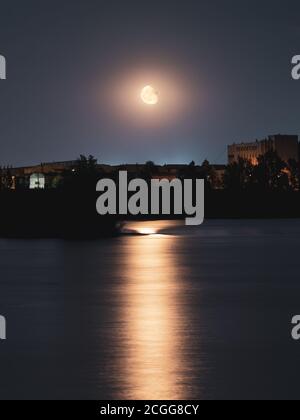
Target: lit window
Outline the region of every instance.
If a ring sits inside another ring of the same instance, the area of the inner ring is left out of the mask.
[[[30,177],[30,189],[45,189],[45,176],[42,174],[32,174]]]

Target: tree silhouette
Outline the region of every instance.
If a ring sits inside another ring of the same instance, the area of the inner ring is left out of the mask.
[[[97,160],[91,154],[87,157],[83,155],[80,155],[75,164],[72,170],[68,170],[63,173],[62,181],[60,187],[65,190],[78,190],[82,191],[84,190],[95,191],[95,185],[99,177],[99,172],[97,166]]]
[[[224,182],[225,188],[230,190],[239,191],[245,190],[251,187],[255,181],[254,178],[254,168],[249,161],[240,158],[238,162],[235,162],[227,166],[224,177]]]
[[[156,173],[157,169],[155,163],[152,161],[147,161],[145,165],[145,167],[141,174],[142,177],[149,182],[152,178],[155,173]]]
[[[240,191],[246,190],[249,191],[286,191],[299,189],[299,168],[296,161],[290,161],[288,164],[281,160],[276,151],[268,151],[266,154],[258,157],[258,164],[254,165],[249,161],[240,158],[238,162],[235,162],[227,166],[225,173],[224,180],[225,188],[229,190]]]
[[[290,175],[290,181],[291,189],[294,191],[299,191],[299,163],[295,161],[297,160],[291,159],[288,162],[288,167]]]
[[[283,162],[275,151],[270,151],[263,155],[258,158],[258,164],[255,168],[254,175],[256,182],[260,188],[269,191],[284,191],[289,189],[289,179],[287,174],[285,171],[287,168],[287,164]]]

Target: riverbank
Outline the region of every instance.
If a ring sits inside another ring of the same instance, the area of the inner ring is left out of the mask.
[[[5,191],[0,193],[0,237],[29,238],[79,238],[89,239],[116,235],[119,231],[119,225],[124,219],[128,220],[179,219],[183,218],[173,214],[169,215],[147,216],[121,216],[99,216],[96,211],[97,193],[82,193],[66,192],[58,190],[47,190],[43,191]],[[205,219],[267,219],[300,218],[300,194],[292,192],[286,193],[260,193],[217,191],[206,191],[205,196]]]
[[[47,191],[32,191],[0,192],[0,237],[25,238],[58,238],[91,239],[95,238],[115,235],[117,232],[118,221],[116,217],[112,216],[99,217],[96,213],[95,208],[96,197],[86,194],[81,193],[77,195],[73,193],[68,193],[55,190]]]

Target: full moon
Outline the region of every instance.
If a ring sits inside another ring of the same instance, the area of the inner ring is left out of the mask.
[[[159,95],[158,93],[152,86],[148,85],[143,88],[141,92],[141,98],[144,103],[148,105],[156,105],[159,101]]]

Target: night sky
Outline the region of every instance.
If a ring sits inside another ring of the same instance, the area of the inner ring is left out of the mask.
[[[7,81],[0,81],[0,165],[19,165],[75,159],[80,154],[92,154],[104,163],[133,163],[153,160],[158,163],[188,163],[193,160],[200,164],[206,158],[215,163],[226,162],[226,145],[233,142],[246,141],[277,133],[300,134],[300,83],[291,79],[291,57],[300,53],[300,1],[252,0],[227,1],[183,0],[136,1],[130,0],[74,0],[0,1],[0,53],[7,58]],[[162,99],[154,111],[135,101],[136,90],[154,81]]]

